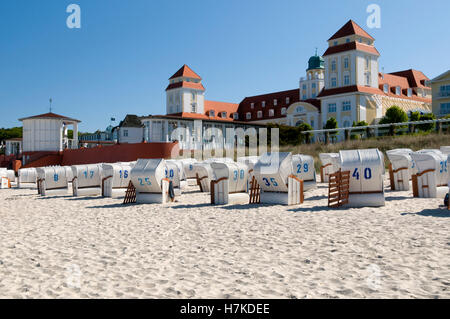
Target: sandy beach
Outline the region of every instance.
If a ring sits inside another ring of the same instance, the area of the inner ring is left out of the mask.
[[[319,184],[318,188],[305,194],[305,204],[298,206],[226,206],[214,207],[209,204],[209,195],[200,193],[192,186],[174,203],[167,205],[121,205],[122,200],[65,196],[46,198],[39,197],[36,190],[0,189],[0,298],[450,298],[450,212],[444,209],[442,199],[413,199],[410,192],[387,192],[385,208],[327,209],[326,184]]]

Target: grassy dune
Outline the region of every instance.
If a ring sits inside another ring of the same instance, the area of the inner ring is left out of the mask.
[[[320,164],[319,153],[336,153],[341,150],[360,149],[377,148],[383,152],[397,148],[409,148],[413,150],[428,149],[438,149],[442,146],[446,145],[450,145],[450,134],[432,134],[421,134],[387,137],[374,138],[363,140],[353,140],[332,144],[306,144],[295,146],[284,146],[280,147],[280,151],[288,151],[294,154],[303,154],[312,155],[315,159],[316,170],[319,170]]]

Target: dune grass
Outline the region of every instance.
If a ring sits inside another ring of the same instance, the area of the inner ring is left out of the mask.
[[[429,134],[419,134],[384,137],[373,138],[361,140],[352,140],[331,144],[305,144],[294,146],[284,146],[280,147],[280,151],[291,152],[294,154],[304,154],[313,156],[315,161],[316,170],[320,170],[320,164],[319,153],[337,153],[341,150],[362,149],[378,148],[381,152],[397,148],[409,148],[415,151],[422,149],[438,149],[442,146],[446,145],[450,145],[450,134],[439,134],[431,133]]]

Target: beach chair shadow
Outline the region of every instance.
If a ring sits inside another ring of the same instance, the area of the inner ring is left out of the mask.
[[[413,197],[412,196],[408,197],[409,196],[396,196],[392,197],[385,197],[385,201],[390,201],[405,200],[409,200]]]
[[[104,205],[99,205],[86,207],[86,208],[91,209],[114,208],[123,208],[133,206],[138,206],[142,204],[134,203],[130,203],[125,205],[121,202],[119,203],[110,204]]]
[[[209,203],[202,203],[198,204],[188,204],[178,205],[170,206],[171,208],[176,209],[181,209],[198,208],[207,207],[211,207],[211,204]]]
[[[37,198],[41,200],[52,199],[70,199],[74,196],[70,195],[62,195],[46,196],[42,196],[38,195],[36,196],[41,196]]]
[[[104,197],[100,196],[94,196],[78,197],[69,196],[67,197],[71,197],[67,199],[73,201],[83,201],[90,200],[101,199]]]
[[[450,218],[450,210],[449,210],[444,206],[440,206],[440,208],[432,209],[426,209],[416,213],[401,213],[402,216],[411,215],[418,215],[426,217],[448,218]]]

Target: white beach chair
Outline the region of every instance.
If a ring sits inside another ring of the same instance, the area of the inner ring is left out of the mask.
[[[290,205],[297,205],[303,203],[303,181],[299,179],[293,174],[292,163],[292,157],[291,153],[266,153],[260,157],[254,168],[254,176],[261,189],[260,196],[260,203]]]
[[[67,177],[67,172],[65,168],[60,166],[52,166],[50,167],[41,167],[36,169],[37,175],[39,182],[38,187],[39,187],[38,191],[41,196],[62,195],[68,194],[69,190],[69,181]]]
[[[297,154],[292,156],[292,164],[293,174],[303,181],[304,185],[304,191],[308,191],[317,187],[316,174],[314,162],[314,158],[312,156],[306,155]]]
[[[130,181],[131,181],[131,171],[133,167],[131,163],[117,163],[111,164],[104,163],[102,166],[102,197],[124,197]]]
[[[415,152],[411,154],[413,160],[418,170],[417,174],[413,176],[413,194],[415,197],[428,198],[444,198],[446,193],[448,193],[448,156],[443,154],[439,151],[434,151],[433,151],[423,152],[425,151]]]
[[[247,192],[248,172],[248,166],[242,163],[222,163],[217,162],[211,163],[211,167],[214,173],[215,179],[211,181],[210,191],[211,193],[211,204],[215,205],[236,204],[248,204],[250,198]]]
[[[102,164],[89,164],[85,165],[78,165],[72,166],[73,178],[72,184],[73,192],[73,196],[100,196],[102,193]]]
[[[339,171],[340,167],[339,166],[339,154],[337,153],[320,153],[319,156],[321,163],[322,164],[320,168],[321,182],[324,183],[328,183],[329,181],[329,175],[333,174]]]
[[[351,207],[379,207],[385,205],[385,201],[383,184],[384,158],[381,152],[377,149],[368,149],[364,150],[350,150],[340,151],[340,167],[342,172],[350,171],[348,204],[344,206]]]
[[[154,203],[166,203],[170,200],[169,193],[169,186],[170,180],[165,177],[167,167],[164,159],[139,159],[134,167],[131,171],[131,179],[136,191],[136,203],[143,203],[147,204]]]
[[[22,188],[26,187],[31,188],[37,187],[36,182],[37,184],[37,173],[36,168],[23,168],[18,170],[17,186],[18,188]]]
[[[413,151],[409,149],[394,149],[386,152],[390,162],[389,169],[390,180],[391,186],[391,190],[402,191],[408,191],[410,188],[410,181],[412,177],[416,170],[414,162],[412,159],[411,155]]]

